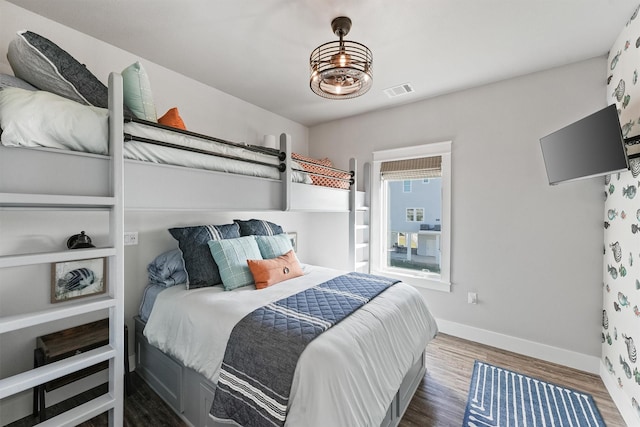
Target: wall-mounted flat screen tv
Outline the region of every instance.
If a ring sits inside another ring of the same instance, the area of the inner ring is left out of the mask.
[[[541,146],[549,184],[553,185],[563,182],[615,173],[628,169],[628,159],[625,149],[625,145],[615,105],[611,105],[599,111],[540,139]]]

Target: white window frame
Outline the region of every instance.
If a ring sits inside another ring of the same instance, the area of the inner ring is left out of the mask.
[[[406,210],[405,214],[405,218],[408,218],[408,211],[411,210],[413,211],[412,220],[406,219],[406,222],[423,222],[424,220],[424,213],[425,209],[422,207],[407,207]],[[418,210],[422,211],[422,219],[418,221],[417,216]]]
[[[396,278],[414,286],[423,288],[451,292],[450,271],[451,233],[451,141],[440,142],[401,148],[377,151],[373,153],[371,185],[370,236],[370,267],[372,274],[378,274]],[[434,156],[441,156],[442,182],[442,198],[440,256],[440,274],[426,273],[390,267],[386,265],[387,231],[383,229],[387,221],[387,214],[385,193],[380,175],[380,170],[382,162]]]
[[[411,180],[404,180],[403,183],[403,193],[411,193],[412,191],[412,184]],[[408,184],[408,190],[407,187],[407,182]]]

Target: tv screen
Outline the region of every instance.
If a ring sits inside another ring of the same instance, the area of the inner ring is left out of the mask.
[[[604,175],[621,171],[628,169],[628,161],[623,137],[615,105],[611,105],[595,113],[540,139],[541,147],[549,183],[553,185],[563,182]]]

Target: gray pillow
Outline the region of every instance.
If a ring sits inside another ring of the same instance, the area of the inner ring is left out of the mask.
[[[0,89],[8,87],[15,87],[27,90],[34,91],[38,89],[27,82],[21,79],[11,75],[5,74],[0,73]]]
[[[169,287],[187,282],[187,273],[184,267],[184,262],[181,251],[178,249],[173,249],[157,256],[147,267],[148,276],[149,280],[149,284],[159,285],[165,287]]]
[[[187,227],[179,227],[168,229],[169,233],[177,240],[181,251],[188,277],[188,283],[187,288],[191,289],[217,285],[222,283],[218,267],[212,257],[208,243],[211,240],[220,240],[240,237],[239,228],[238,224],[213,225],[203,225]]]
[[[17,37],[9,43],[7,58],[16,77],[26,81],[39,89],[48,91],[81,103],[104,108],[108,108],[108,89],[84,65],[80,63],[71,55],[49,40],[31,31],[24,30],[17,33]]]
[[[240,228],[240,233],[242,236],[257,235],[274,235],[283,233],[282,227],[274,223],[268,221],[255,219],[245,220],[240,220],[234,219],[234,222],[238,224]]]

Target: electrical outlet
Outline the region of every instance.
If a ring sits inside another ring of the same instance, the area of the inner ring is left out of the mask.
[[[125,246],[130,245],[137,245],[138,243],[138,232],[125,232],[124,235],[124,244]]]
[[[478,297],[476,292],[468,292],[468,303],[471,304],[477,304],[478,302]]]

